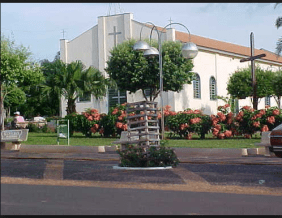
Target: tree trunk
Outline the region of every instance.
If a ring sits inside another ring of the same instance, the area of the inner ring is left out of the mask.
[[[68,99],[67,108],[66,112],[67,110],[67,115],[72,113],[76,113],[76,109],[75,100],[77,99]]]

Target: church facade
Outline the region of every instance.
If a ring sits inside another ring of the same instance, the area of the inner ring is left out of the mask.
[[[225,42],[215,40],[191,34],[191,41],[197,45],[199,52],[195,59],[192,60],[194,65],[193,72],[197,75],[192,84],[186,84],[180,93],[170,91],[163,93],[163,99],[164,105],[170,105],[172,111],[182,111],[188,108],[195,109],[201,109],[206,114],[215,114],[217,111],[217,107],[225,103],[221,100],[214,97],[221,96],[228,97],[226,88],[229,77],[238,69],[248,67],[251,62],[245,62],[241,63],[240,59],[250,57],[250,48]],[[112,48],[123,41],[134,38],[139,40],[142,27],[142,39],[149,38],[151,29],[148,25],[134,20],[132,13],[124,13],[115,15],[98,17],[98,24],[75,38],[69,41],[65,39],[60,39],[60,59],[66,63],[79,60],[87,67],[92,66],[98,69],[107,77],[107,73],[104,70]],[[131,102],[144,100],[140,90],[133,94],[122,91],[109,89],[107,96],[97,101],[94,96],[90,95],[81,96],[77,99],[76,106],[77,112],[83,112],[87,108],[93,108],[98,109],[100,113],[107,113],[110,107],[118,103]],[[266,54],[266,57],[256,60],[256,64],[265,69],[269,69],[275,71],[282,69],[282,57],[277,57],[275,54],[268,51],[255,49],[255,55]],[[175,41],[188,42],[189,33],[177,31],[173,28],[167,28],[162,35],[162,41],[168,40]],[[266,97],[259,100],[258,110],[266,105],[277,106],[273,97]],[[61,99],[60,112],[63,118],[66,114],[66,109],[67,103],[64,98]],[[238,101],[237,108],[247,105],[252,106],[251,99],[248,98]],[[153,31],[152,38],[157,40],[158,38],[156,31]],[[157,97],[156,101],[160,102]]]

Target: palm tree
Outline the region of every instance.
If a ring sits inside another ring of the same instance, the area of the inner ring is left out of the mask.
[[[280,54],[282,51],[282,37],[280,37],[277,42],[276,51],[277,55],[281,55]],[[282,26],[282,17],[278,17],[276,20],[275,27],[276,25],[277,29]],[[274,8],[278,7],[276,6],[282,3],[276,3]]]
[[[49,78],[47,81],[49,81],[45,88],[46,93],[58,93],[58,96],[63,96],[67,101],[67,114],[76,113],[76,106],[75,102],[77,98],[81,95],[86,92],[93,94],[97,99],[105,95],[107,90],[107,86],[110,84],[109,80],[104,77],[100,71],[92,67],[85,69],[85,67],[81,61],[77,61],[69,63],[65,63],[60,60],[53,61],[53,63],[48,74]]]

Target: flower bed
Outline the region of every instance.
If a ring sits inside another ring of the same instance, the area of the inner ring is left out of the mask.
[[[282,123],[282,110],[275,107],[266,107],[265,109],[255,110],[249,106],[242,107],[237,115],[234,115],[230,110],[230,106],[228,103],[223,106],[219,106],[218,111],[216,115],[206,115],[200,110],[187,109],[179,112],[170,111],[171,106],[165,106],[164,110],[165,126],[165,131],[170,132],[170,137],[173,135],[178,135],[183,138],[190,140],[193,134],[198,135],[201,139],[205,139],[205,134],[212,132],[213,136],[220,139],[230,138],[234,136],[242,135],[246,138],[251,138],[254,133],[258,131],[270,131],[281,123]],[[65,117],[70,120],[70,128],[72,134],[74,130],[82,133],[87,136],[91,136],[91,133],[99,132],[104,137],[115,137],[121,134],[121,132],[127,130],[126,115],[126,103],[112,108],[109,110],[108,114],[101,114],[95,109],[88,109],[81,114],[72,114]],[[135,113],[131,112],[128,116],[140,113],[138,111]],[[160,111],[157,119],[161,118]]]

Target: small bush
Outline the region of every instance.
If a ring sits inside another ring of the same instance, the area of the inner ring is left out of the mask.
[[[41,130],[36,124],[29,123],[27,127],[29,130],[29,132],[38,132],[36,133],[42,132],[42,128]]]
[[[179,164],[179,160],[174,150],[174,149],[169,148],[164,146],[163,142],[160,147],[156,147],[152,146],[146,151],[142,148],[138,146],[129,145],[127,149],[123,150],[124,151],[118,150],[117,152],[120,156],[121,157],[121,161],[120,166],[123,167],[160,167],[171,166],[175,167]]]

